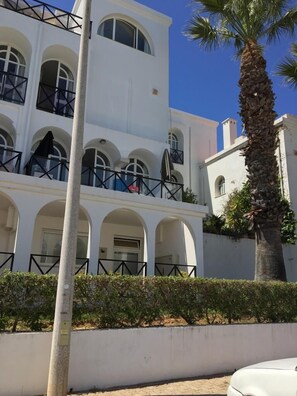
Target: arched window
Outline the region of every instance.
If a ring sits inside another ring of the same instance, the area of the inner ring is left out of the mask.
[[[91,148],[86,150],[82,160],[82,184],[96,187],[109,188],[109,180],[107,180],[110,174],[110,162],[106,155],[98,150],[93,148]]]
[[[66,181],[66,177],[68,172],[67,159],[67,155],[65,150],[62,145],[57,142],[54,141],[53,146],[53,152],[54,153],[49,156],[49,166],[54,179],[62,181]]]
[[[6,149],[13,149],[13,141],[10,135],[4,130],[0,128],[0,147]]]
[[[148,178],[149,174],[148,170],[145,164],[140,160],[135,158],[131,158],[129,164],[122,168],[122,177],[127,185],[129,190],[135,192],[140,192],[144,195],[146,190],[145,185],[148,185],[148,180],[145,180],[145,183],[143,183],[143,178]]]
[[[69,117],[73,117],[75,95],[74,88],[74,76],[70,69],[65,65],[59,61],[55,60],[51,60],[44,63],[41,68],[40,83],[37,102],[37,108],[53,113]]]
[[[6,72],[14,75],[23,76],[25,75],[25,71],[26,65],[25,60],[21,53],[13,47],[5,45],[0,45],[0,71],[2,72]]]
[[[144,176],[148,177],[148,170],[146,166],[141,160],[134,158],[132,158],[127,166],[123,168],[126,173],[130,173],[135,175]]]
[[[11,159],[14,155],[14,153],[10,150],[13,150],[13,141],[11,137],[5,130],[1,129],[0,130],[0,170],[8,171],[12,170],[12,166],[13,166]]]
[[[169,131],[168,138],[168,143],[170,144],[170,148],[173,150],[178,150],[179,148],[178,139],[176,135],[174,133],[170,132]]]
[[[62,181],[67,181],[68,170],[67,157],[66,152],[64,148],[61,144],[54,140],[53,143],[53,154],[49,154],[48,157],[43,157],[38,155],[34,155],[33,164],[31,174],[34,176]],[[41,141],[40,140],[34,144],[30,153],[34,154],[35,150],[39,145]]]
[[[184,163],[184,154],[182,148],[183,144],[182,143],[182,135],[181,131],[176,129],[178,132],[178,134],[173,132],[172,130],[169,131],[168,136],[168,142],[170,145],[170,152],[173,163],[182,164]]]
[[[148,54],[151,54],[151,49],[147,39],[141,31],[137,27],[126,21],[122,19],[110,18],[101,23],[98,29],[98,35],[114,40],[123,44],[137,49]]]
[[[21,53],[16,49],[10,46],[6,45],[0,45],[0,98],[7,101],[18,103],[24,103],[25,99],[25,95],[27,79],[24,78],[26,67],[25,59]]]
[[[225,194],[225,178],[222,176],[221,176],[217,179],[216,184],[216,196],[221,196]]]

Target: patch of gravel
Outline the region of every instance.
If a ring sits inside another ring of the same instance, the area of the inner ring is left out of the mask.
[[[227,395],[227,390],[231,376],[229,375],[223,375],[225,376],[206,377],[181,381],[176,381],[133,387],[95,392],[87,393],[71,394],[71,396],[95,396],[99,395],[112,396],[178,396],[182,395],[193,396],[195,395],[206,396],[210,395],[223,396]]]

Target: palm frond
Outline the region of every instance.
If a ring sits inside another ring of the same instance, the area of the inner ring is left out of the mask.
[[[261,8],[263,6],[267,13],[267,17],[268,15],[271,20],[276,20],[282,17],[291,4],[288,0],[272,0],[274,1],[267,2],[267,0],[260,0],[261,6],[260,4]]]
[[[285,32],[291,34],[293,34],[297,23],[297,7],[293,7],[295,8],[291,9],[287,12],[281,17],[268,26],[268,27],[265,32],[266,33],[268,37],[268,41],[271,41],[277,39]]]
[[[291,46],[290,52],[291,52],[294,57],[297,57],[297,43],[293,43]]]
[[[228,3],[228,0],[194,0],[194,2],[199,4],[200,6],[200,12],[203,13],[213,14],[213,15],[217,14],[221,14],[224,10],[226,3]]]
[[[209,19],[203,17],[199,16],[194,17],[187,28],[186,35],[195,41],[198,41],[200,45],[205,47],[206,49],[211,50],[218,47],[220,43],[220,38],[218,29],[210,24]]]
[[[279,65],[277,69],[276,74],[281,76],[285,78],[285,80],[291,87],[296,88],[297,88],[297,62],[294,58],[288,57],[286,57],[284,61]]]

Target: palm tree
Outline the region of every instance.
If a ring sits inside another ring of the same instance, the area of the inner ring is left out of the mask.
[[[240,59],[240,94],[239,98],[240,106],[240,114],[247,137],[247,145],[243,152],[248,173],[248,178],[251,187],[252,211],[248,214],[253,221],[256,234],[256,261],[255,280],[286,280],[286,274],[283,257],[280,233],[280,228],[283,212],[278,178],[279,172],[275,151],[277,147],[277,131],[274,126],[275,115],[274,108],[274,95],[271,82],[266,71],[266,62],[263,56],[264,44],[278,37],[283,33],[293,33],[297,19],[297,7],[290,8],[290,1],[280,0],[192,0],[199,6],[188,26],[187,33],[191,39],[197,41],[203,47],[210,50],[216,48],[220,45],[233,45]]]
[[[286,57],[284,61],[278,66],[277,73],[279,75],[285,77],[285,81],[291,86],[294,88],[297,88],[297,43],[291,45],[291,54],[294,56],[290,57]]]

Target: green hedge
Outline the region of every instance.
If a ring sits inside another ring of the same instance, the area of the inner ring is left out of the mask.
[[[74,327],[113,328],[176,324],[214,324],[237,323],[290,322],[297,321],[297,283],[240,281],[194,278],[160,277],[148,278],[121,276],[76,276],[73,312],[73,321]],[[55,297],[57,282],[57,276],[43,276],[26,273],[5,273],[0,278],[0,331],[32,330],[36,331],[52,329],[54,313]]]

